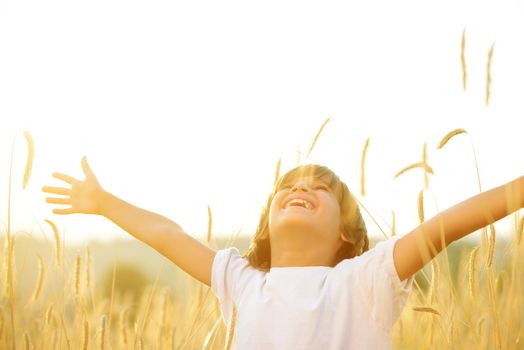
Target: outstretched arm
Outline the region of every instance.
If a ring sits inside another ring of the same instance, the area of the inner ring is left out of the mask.
[[[56,187],[44,186],[42,191],[49,193],[66,197],[47,197],[46,202],[55,204],[68,205],[68,208],[54,209],[53,214],[72,214],[76,213],[95,214],[104,216],[119,226],[133,236],[147,244],[173,262],[183,270],[201,282],[209,286],[211,282],[211,269],[215,252],[184,232],[178,224],[168,218],[135,206],[123,200],[104,190],[100,185],[84,157],[81,162],[85,177],[84,181],[80,181],[70,176],[55,172],[53,176],[67,183],[71,187]]]
[[[524,207],[524,175],[506,184],[474,196],[434,216],[397,241],[393,254],[395,266],[400,280],[407,279],[421,269],[443,249],[451,243]]]

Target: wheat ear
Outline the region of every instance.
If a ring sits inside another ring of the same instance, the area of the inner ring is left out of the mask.
[[[414,163],[406,167],[401,170],[396,174],[395,174],[394,178],[397,178],[401,175],[410,170],[419,168],[423,168],[427,173],[434,174],[433,170],[429,165],[425,164],[422,162],[416,162],[418,163]]]
[[[489,104],[490,99],[491,95],[491,86],[492,82],[491,73],[491,67],[493,54],[495,43],[493,43],[488,52],[487,66],[486,83],[486,88],[485,103],[487,107]]]
[[[29,180],[31,173],[34,157],[35,149],[33,140],[29,132],[25,131],[24,130],[24,135],[26,140],[28,152],[27,155],[26,163],[23,180],[23,188],[25,189]]]
[[[415,311],[422,312],[424,312],[436,314],[436,315],[441,316],[440,312],[434,308],[430,307],[415,307],[411,308]]]
[[[212,212],[210,207],[209,205],[207,206],[208,212],[208,223],[207,238],[207,242],[208,246],[211,246],[212,232]]]
[[[458,128],[460,129],[455,129],[447,133],[441,140],[438,145],[437,149],[441,149],[442,148],[454,137],[461,134],[466,133],[467,133],[465,129],[464,129]]]
[[[474,248],[470,254],[468,267],[469,283],[469,293],[472,298],[474,296],[476,280],[475,275],[476,277],[476,258],[479,248],[478,246]]]
[[[308,158],[309,157],[316,144],[317,141],[325,126],[329,121],[331,118],[332,117],[328,117],[323,123],[317,133],[307,153]]]
[[[370,140],[369,136],[365,142],[362,153],[361,162],[361,195],[365,197],[366,192],[365,187],[365,164]]]
[[[462,34],[461,47],[461,62],[462,72],[463,88],[465,92],[467,89],[467,73],[465,56],[466,36],[466,28],[465,26]]]
[[[36,287],[32,296],[32,300],[35,301],[38,299],[41,292],[45,275],[45,267],[42,256],[38,255],[39,272]]]
[[[57,265],[61,267],[61,245],[59,233],[57,227],[53,221],[46,219],[45,222],[47,222],[52,229],[54,235],[55,241],[55,248]]]

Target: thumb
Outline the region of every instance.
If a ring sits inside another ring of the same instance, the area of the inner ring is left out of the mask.
[[[86,156],[85,156],[83,157],[82,158],[82,162],[81,160],[82,168],[83,170],[85,175],[93,175],[93,173],[87,161]]]

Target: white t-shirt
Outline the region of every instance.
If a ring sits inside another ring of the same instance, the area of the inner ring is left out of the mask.
[[[296,267],[273,267],[266,273],[252,267],[245,258],[241,257],[237,248],[233,247],[217,251],[212,268],[211,289],[219,300],[224,323],[229,324],[234,303],[237,310],[235,335],[232,343],[240,350],[271,349],[319,349],[324,350],[339,349],[364,350],[392,348],[391,329],[400,315],[410,293],[414,276],[401,282],[394,267],[393,250],[395,242],[401,237],[395,236],[377,243],[375,247],[352,259],[345,259],[334,267],[318,266]]]

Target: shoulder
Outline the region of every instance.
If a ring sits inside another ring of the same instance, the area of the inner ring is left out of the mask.
[[[351,266],[363,268],[382,263],[386,263],[393,259],[393,250],[396,243],[401,237],[399,236],[393,236],[385,240],[378,241],[375,246],[366,251],[360,255],[349,259],[344,259],[335,267],[346,268]]]
[[[259,271],[251,266],[246,258],[241,256],[237,247],[230,247],[216,251],[212,267],[211,286],[214,291],[218,291],[222,287],[227,286],[231,291],[249,279]]]

